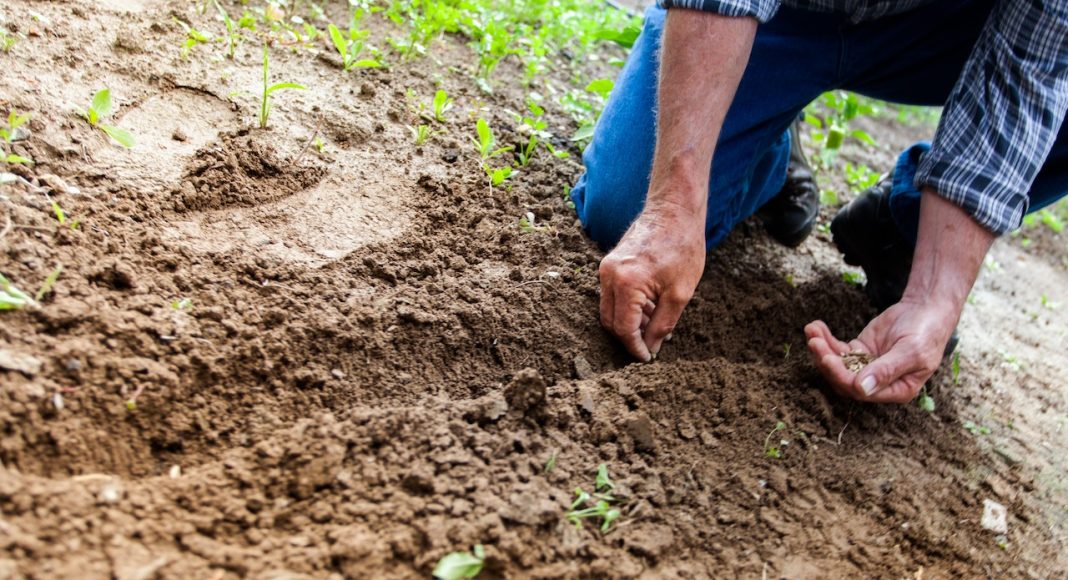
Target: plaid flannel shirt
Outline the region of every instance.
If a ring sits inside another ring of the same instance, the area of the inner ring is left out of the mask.
[[[993,9],[948,99],[930,151],[922,157],[914,184],[918,187],[928,186],[972,215],[976,221],[999,236],[1018,227],[1028,207],[1028,191],[1052,147],[1068,109],[1068,0],[999,0]],[[660,0],[661,7],[699,9],[728,16],[751,17],[763,22],[771,19],[781,4],[804,10],[845,13],[856,23],[917,8],[933,0]]]

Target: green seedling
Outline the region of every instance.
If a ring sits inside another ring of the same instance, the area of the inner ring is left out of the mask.
[[[789,359],[791,352],[792,344],[788,342],[782,344],[784,353],[783,360],[785,361]]]
[[[607,99],[611,91],[614,87],[613,81],[609,79],[598,79],[593,81],[592,81],[587,85],[586,90],[599,95],[603,99]]]
[[[63,268],[61,264],[57,264],[56,268],[47,276],[35,296],[35,300],[39,302],[50,292],[62,272]]]
[[[819,196],[821,205],[831,207],[837,207],[840,203],[840,199],[837,193],[833,189],[825,188],[820,190]]]
[[[304,86],[296,83],[288,82],[282,82],[273,84],[269,84],[269,64],[268,49],[266,45],[263,48],[263,91],[261,103],[259,122],[260,128],[267,128],[270,110],[270,96],[276,91],[289,89],[294,90],[305,90]]]
[[[445,122],[445,113],[452,109],[453,105],[453,101],[444,90],[437,90],[433,99],[433,109],[434,119],[439,122]]]
[[[780,445],[776,445],[772,444],[771,440],[774,435],[780,431],[786,429],[785,423],[779,420],[768,434],[764,443],[764,457],[778,459],[782,457],[783,452]]]
[[[226,29],[227,37],[227,55],[230,60],[234,59],[236,46],[241,38],[239,25],[233,20],[218,0],[212,0],[223,21]]]
[[[0,51],[8,53],[17,41],[17,37],[0,28]]]
[[[551,453],[549,458],[544,466],[543,473],[547,474],[552,472],[556,465],[558,452],[555,448]]]
[[[440,580],[457,580],[476,577],[482,570],[485,558],[485,549],[480,543],[474,547],[472,552],[455,552],[448,554],[439,560],[432,573],[433,577]]]
[[[368,31],[361,31],[355,28],[351,28],[344,34],[332,23],[327,27],[332,42],[342,59],[343,68],[346,72],[356,68],[376,68],[382,65],[377,59],[360,59],[359,55],[364,50],[364,39],[368,36]]]
[[[583,520],[593,518],[600,518],[601,522],[600,530],[603,534],[609,530],[613,522],[617,520],[622,514],[621,510],[612,506],[619,501],[611,493],[615,486],[609,477],[606,464],[599,464],[595,484],[595,493],[591,494],[580,487],[575,488],[576,499],[571,505],[566,515],[567,519],[578,528],[581,528]],[[593,500],[596,500],[593,506],[583,508]]]
[[[936,407],[934,399],[929,395],[925,384],[921,389],[921,393],[917,398],[917,406],[924,411],[930,413],[934,412]]]
[[[1059,307],[1058,303],[1050,301],[1047,295],[1044,292],[1040,297],[1040,302],[1043,309],[1050,310],[1055,310]]]
[[[973,435],[987,435],[991,433],[990,428],[984,425],[977,424],[970,420],[963,422],[962,426]]]
[[[954,352],[951,363],[951,371],[953,383],[955,385],[960,385],[960,352]]]
[[[112,139],[125,148],[132,148],[135,144],[135,140],[132,134],[125,130],[115,126],[105,124],[100,122],[112,114],[112,102],[109,88],[104,88],[95,94],[87,111],[81,112],[81,116],[86,119],[91,126],[99,128]]]
[[[7,278],[0,274],[0,310],[14,310],[21,309],[28,306],[36,306],[34,299],[13,285]]]
[[[409,126],[408,128],[415,140],[415,145],[419,146],[425,143],[431,135],[430,127],[425,124],[421,124],[416,127]]]
[[[17,130],[24,125],[30,120],[30,113],[20,114],[13,108],[9,113],[8,119],[6,127],[0,127],[0,137],[9,144],[12,143],[17,135]]]
[[[320,154],[324,153],[326,145],[326,143],[319,137],[317,135],[313,142],[313,145]]]
[[[855,166],[851,163],[847,162],[844,167],[845,178],[851,189],[855,193],[859,193],[872,187],[879,181],[880,174],[870,169],[867,165],[861,164]]]
[[[864,277],[860,272],[852,271],[846,271],[842,273],[842,277],[843,281],[855,286],[863,286],[864,282]]]
[[[173,310],[178,311],[188,310],[188,309],[192,308],[192,303],[191,299],[187,298],[175,299],[177,300],[172,301],[171,306]]]
[[[548,231],[549,226],[536,225],[535,220],[536,218],[532,212],[527,212],[524,216],[519,219],[519,228],[525,233],[536,233]]]
[[[496,144],[496,139],[489,125],[484,118],[479,118],[476,123],[477,140],[473,140],[477,147],[482,159],[486,160],[512,150],[511,146],[499,148],[495,148]]]
[[[80,224],[80,220],[69,220],[65,212],[60,205],[56,201],[49,198],[53,212],[60,225],[67,225],[71,230],[76,230]]]
[[[210,43],[212,39],[205,34],[175,17],[174,20],[185,32],[186,36],[180,47],[180,58],[184,60],[188,59],[192,49],[199,44],[206,43]]]
[[[511,166],[505,166],[498,168],[494,168],[486,164],[482,166],[490,180],[491,186],[498,186],[518,173],[511,168]]]

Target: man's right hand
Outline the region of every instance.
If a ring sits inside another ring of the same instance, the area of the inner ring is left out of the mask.
[[[631,354],[644,362],[649,362],[658,353],[665,338],[671,333],[694,292],[703,272],[706,251],[704,215],[695,215],[682,207],[669,203],[649,204],[624,235],[620,242],[601,262],[599,271],[601,287],[600,313],[602,325],[620,339]]]

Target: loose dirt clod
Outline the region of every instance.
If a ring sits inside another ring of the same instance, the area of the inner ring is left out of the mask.
[[[853,351],[841,355],[843,362],[848,370],[854,373],[858,372],[872,362],[873,358],[870,354],[860,351]]]

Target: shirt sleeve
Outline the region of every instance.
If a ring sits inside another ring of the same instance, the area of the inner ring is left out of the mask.
[[[763,23],[771,19],[779,8],[780,0],[657,0],[657,4],[662,8],[668,9],[675,8],[691,9],[715,13],[725,16],[738,17],[752,17]]]
[[[1018,227],[1028,207],[1028,194],[1035,178],[1051,149],[1068,110],[1068,0],[1000,0],[994,8],[946,104],[931,150],[921,158],[915,181],[917,188],[929,186],[941,196],[961,207],[981,225],[999,236]]]

